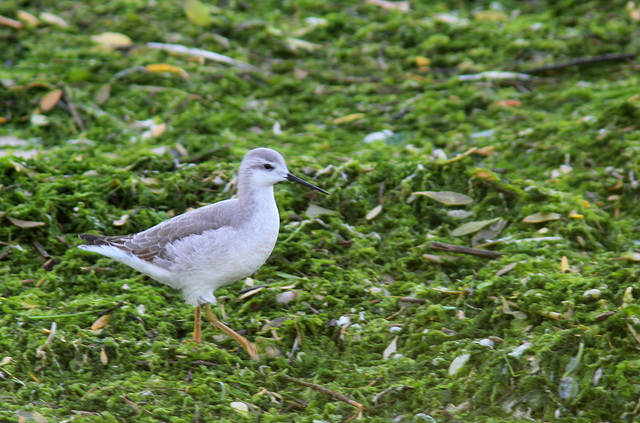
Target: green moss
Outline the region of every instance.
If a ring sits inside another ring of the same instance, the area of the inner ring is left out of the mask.
[[[368,406],[363,419],[370,422],[444,420],[485,422],[526,419],[564,421],[634,421],[638,395],[637,288],[637,267],[634,261],[614,260],[632,253],[640,236],[638,200],[638,75],[628,62],[608,62],[568,68],[530,81],[461,81],[457,76],[487,71],[518,71],[586,56],[637,50],[639,36],[623,2],[502,3],[506,21],[483,20],[476,12],[496,7],[488,2],[412,2],[409,14],[361,2],[230,2],[223,8],[210,4],[212,23],[204,28],[188,22],[179,3],[142,4],[134,1],[41,2],[11,1],[0,4],[0,15],[16,18],[17,10],[54,13],[70,23],[66,28],[45,24],[20,30],[0,26],[6,50],[0,77],[0,137],[10,134],[26,142],[16,147],[0,145],[0,308],[0,358],[9,357],[0,368],[0,419],[15,421],[17,410],[36,410],[50,421],[69,420],[80,410],[89,421],[189,421],[213,419],[223,422],[345,421],[356,409],[320,392],[283,380],[282,374],[327,387]],[[270,146],[282,152],[293,172],[331,191],[330,197],[310,196],[298,186],[284,185],[275,188],[282,221],[280,241],[268,263],[254,275],[255,283],[270,286],[243,300],[238,292],[243,282],[218,290],[218,315],[262,347],[280,352],[258,364],[207,325],[202,346],[182,342],[191,336],[193,311],[175,290],[149,280],[123,265],[76,250],[78,232],[121,234],[143,230],[178,213],[230,197],[237,165],[248,148]],[[433,241],[469,246],[473,235],[454,237],[450,232],[463,223],[500,217],[507,222],[498,242],[488,248],[505,254],[496,260],[470,256],[436,264],[423,258]],[[263,75],[144,47],[146,42],[176,43],[218,52],[263,68]],[[64,100],[46,114],[49,124],[37,127],[29,120],[44,93],[62,87]],[[125,32],[134,42],[132,49],[98,50],[90,36],[106,31]],[[424,196],[411,198],[412,192],[445,190],[466,194],[475,200],[467,206],[446,206]],[[118,71],[163,62],[185,69],[190,78],[139,71],[116,77]],[[144,138],[135,122],[151,119],[168,127],[158,138]],[[89,330],[101,313],[122,303],[99,334]],[[526,216],[545,212],[560,213],[562,219],[534,224],[522,222]],[[365,135],[389,128],[396,134],[391,140],[363,143]],[[294,283],[299,298],[285,305],[276,301],[283,288]],[[450,377],[450,363],[461,354],[471,354],[465,367]],[[334,212],[311,219],[305,213],[311,202]],[[316,50],[293,49],[290,37],[320,45]],[[45,223],[36,228],[20,228],[7,217]],[[232,401],[252,404],[247,416],[231,408]],[[335,120],[358,112],[365,116],[343,124]],[[96,93],[108,83],[109,97],[97,102]],[[446,161],[475,147],[482,153]],[[265,323],[285,319],[274,334]],[[367,214],[381,203],[383,211],[368,221]],[[384,358],[385,350],[397,336],[395,352]],[[37,150],[37,157],[19,158],[23,150]],[[521,354],[510,354],[527,341],[531,346]],[[420,67],[415,58],[428,57],[429,68]],[[409,296],[425,302],[405,303],[396,298]],[[55,321],[56,337],[43,347]],[[327,21],[311,29],[308,17]],[[47,263],[41,248],[59,263]],[[569,272],[563,272],[561,257],[567,258]],[[81,121],[71,115],[69,98]]]

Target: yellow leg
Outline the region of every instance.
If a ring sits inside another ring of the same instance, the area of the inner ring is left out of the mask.
[[[200,343],[198,344],[202,343],[201,330],[201,306],[198,304],[195,309],[194,323],[193,342]]]
[[[214,314],[211,309],[208,303],[205,305],[206,309],[206,316],[208,321],[215,327],[219,329],[231,337],[238,342],[241,346],[245,348],[247,352],[251,357],[253,359],[258,362],[260,361],[260,356],[258,355],[256,346],[251,342],[244,337],[237,333],[220,321]]]

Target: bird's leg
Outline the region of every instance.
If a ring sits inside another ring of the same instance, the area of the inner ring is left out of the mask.
[[[194,323],[193,342],[195,342],[199,344],[202,343],[201,330],[201,305],[197,303],[195,310]]]
[[[241,346],[245,348],[247,352],[251,357],[253,359],[258,362],[260,361],[260,356],[258,355],[256,346],[251,342],[227,326],[218,319],[214,314],[211,309],[208,303],[205,305],[206,309],[206,316],[208,321],[215,327],[219,329],[237,341]]]

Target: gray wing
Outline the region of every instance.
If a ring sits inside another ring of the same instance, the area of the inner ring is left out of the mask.
[[[201,234],[206,231],[215,230],[228,225],[232,225],[235,217],[232,213],[225,213],[236,199],[223,201],[188,212],[165,221],[151,228],[140,233],[122,236],[106,236],[90,234],[79,234],[80,238],[92,245],[109,245],[131,253],[143,260],[151,262],[156,258],[166,258],[166,246],[188,236]]]

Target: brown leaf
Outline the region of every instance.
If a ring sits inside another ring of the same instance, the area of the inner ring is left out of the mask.
[[[515,263],[511,263],[505,266],[501,269],[497,271],[495,276],[497,276],[498,277],[503,275],[514,269],[518,263],[519,262],[513,262]]]
[[[6,217],[15,225],[21,228],[33,228],[43,226],[46,224],[44,222],[34,221],[28,221],[22,220],[8,216]]]
[[[97,319],[92,325],[91,328],[92,331],[98,330],[103,328],[108,324],[110,319],[110,315],[106,314]]]
[[[62,94],[62,89],[56,89],[46,94],[41,98],[40,103],[40,108],[45,112],[50,111],[60,101]]]

